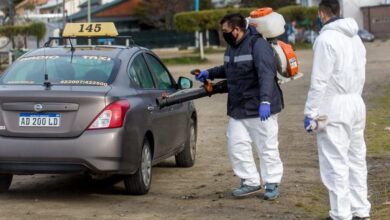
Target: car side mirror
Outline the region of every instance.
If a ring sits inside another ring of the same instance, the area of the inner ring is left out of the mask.
[[[178,89],[188,89],[192,88],[193,84],[192,80],[188,79],[190,78],[184,77],[179,77],[178,82]]]

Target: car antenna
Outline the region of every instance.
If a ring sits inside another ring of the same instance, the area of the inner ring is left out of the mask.
[[[51,83],[48,79],[47,66],[46,68],[47,64],[47,58],[45,52],[45,48],[46,50],[45,46],[43,50],[44,54],[44,83],[43,83],[47,90],[48,89],[50,88],[52,84]]]
[[[75,46],[74,48],[70,37],[68,38],[70,43],[71,49],[71,58],[70,63],[72,63],[73,57],[75,50]]]

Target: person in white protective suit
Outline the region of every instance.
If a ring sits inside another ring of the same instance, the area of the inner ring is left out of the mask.
[[[329,191],[330,205],[329,219],[344,220],[369,219],[370,204],[367,198],[367,184],[366,147],[364,136],[366,113],[365,104],[361,96],[365,80],[366,50],[358,34],[358,26],[354,19],[338,17],[341,9],[337,0],[322,0],[319,6],[319,16],[324,25],[314,44],[314,55],[311,82],[304,112],[305,116],[304,126],[307,131],[317,130],[317,140],[321,178],[323,183]]]

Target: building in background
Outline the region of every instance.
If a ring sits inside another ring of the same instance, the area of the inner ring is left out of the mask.
[[[390,38],[390,3],[385,5],[372,6],[362,7],[363,21],[364,26],[368,31],[372,33],[378,38]]]
[[[141,0],[115,0],[111,1],[105,0],[106,1],[95,0],[91,0],[91,21],[96,22],[114,22],[117,29],[119,33],[137,30],[139,29],[138,20],[137,18],[133,16],[135,10]],[[87,6],[87,2],[83,2],[85,3],[80,4],[80,10],[76,13],[72,15],[67,18],[68,22],[83,22],[87,21],[88,13]]]
[[[296,0],[296,3],[307,7],[318,6],[321,0]]]
[[[39,7],[42,5],[46,4],[49,0],[24,0],[15,6],[15,9],[16,15],[20,16],[24,16],[27,14],[33,14],[31,13],[38,14],[39,12]]]
[[[242,0],[211,0],[211,1],[215,8],[221,8],[229,6],[238,6],[241,1]]]
[[[56,20],[62,20],[64,16],[68,16],[73,14],[79,11],[79,5],[87,0],[24,0],[20,3],[16,5],[15,10],[16,8],[16,13],[19,17],[34,20],[38,20],[46,22],[56,22]],[[64,2],[65,1],[65,5]]]
[[[350,17],[354,18],[358,22],[359,28],[363,28],[371,32],[378,37],[390,37],[390,0],[339,0],[341,8],[341,13],[343,17]],[[311,6],[318,6],[321,0],[297,0],[295,3],[310,7]]]

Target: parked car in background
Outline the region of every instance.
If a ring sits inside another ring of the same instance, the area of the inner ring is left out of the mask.
[[[359,29],[358,32],[359,37],[363,40],[361,41],[368,42],[373,42],[375,40],[375,36],[371,33],[364,29]]]
[[[313,30],[306,30],[305,32],[304,30],[303,36],[303,40],[304,42],[313,44],[315,40],[319,35],[319,33]]]

